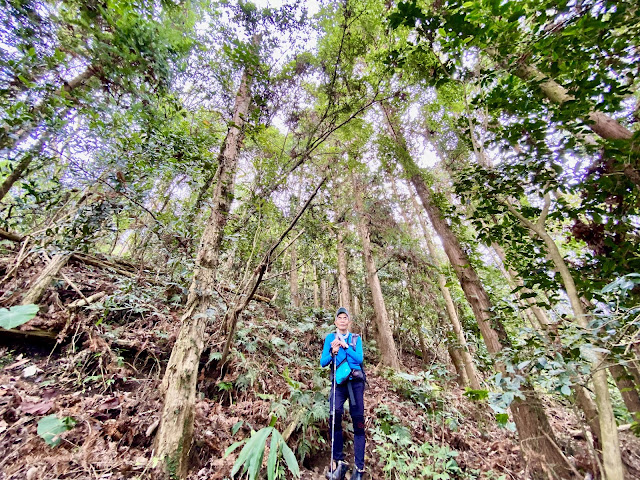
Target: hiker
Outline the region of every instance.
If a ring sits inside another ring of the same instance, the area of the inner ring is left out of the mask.
[[[361,336],[349,332],[350,318],[346,308],[340,307],[336,313],[335,324],[337,331],[329,334],[325,338],[323,350],[320,362],[322,367],[331,366],[332,387],[329,398],[331,415],[332,451],[332,461],[329,472],[325,476],[330,480],[343,480],[349,468],[348,463],[344,461],[343,443],[342,418],[345,400],[349,399],[349,408],[353,423],[355,466],[350,480],[362,480],[364,472],[365,438],[364,407],[363,395],[365,387],[365,375],[362,367],[363,361],[363,350]]]

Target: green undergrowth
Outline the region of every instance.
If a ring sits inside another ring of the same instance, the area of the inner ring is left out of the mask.
[[[300,463],[330,448],[327,439],[329,412],[327,398],[330,388],[327,370],[320,369],[319,362],[324,336],[333,330],[332,313],[311,310],[306,314],[275,314],[270,310],[263,315],[256,309],[239,324],[234,348],[232,352],[230,373],[218,386],[217,401],[233,403],[252,397],[269,401],[273,427],[282,434],[291,433],[288,442]],[[377,405],[367,437],[373,442],[369,447],[370,462],[377,464],[385,479],[397,480],[414,478],[437,479],[498,479],[503,477],[460,466],[456,459],[460,453],[449,447],[435,432],[444,429],[455,432],[464,419],[452,399],[442,386],[451,380],[449,371],[437,363],[429,369],[415,374],[383,370],[380,374],[388,380],[390,389],[411,413],[413,420],[400,422],[393,414],[395,405],[381,403]],[[372,370],[375,360],[375,348],[368,348],[372,342],[367,341],[365,367]],[[345,428],[347,443],[351,442],[352,426],[346,421]],[[242,442],[237,425],[231,433],[235,442]],[[424,441],[417,432],[427,432],[426,438],[440,438],[439,442]],[[276,478],[284,474],[284,469],[276,470]],[[265,425],[251,425],[252,429],[258,430]]]

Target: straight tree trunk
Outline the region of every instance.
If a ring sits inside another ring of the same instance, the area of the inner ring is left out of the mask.
[[[291,264],[290,279],[290,284],[291,302],[293,308],[300,308],[299,282],[298,279],[297,254],[296,241],[290,247],[290,260]]]
[[[603,450],[603,463],[606,480],[623,480],[625,471],[622,461],[618,433],[609,392],[604,359],[601,355],[594,353],[596,359],[592,365],[592,375],[595,393],[595,399],[598,412],[601,436],[600,440]],[[587,330],[589,322],[588,316],[582,305],[579,294],[572,276],[562,255],[557,245],[545,228],[545,222],[550,202],[550,196],[547,192],[544,199],[545,203],[541,215],[537,222],[533,223],[517,211],[510,203],[506,203],[509,210],[521,223],[540,238],[545,244],[548,254],[560,276],[571,305],[576,322]]]
[[[313,270],[313,290],[314,308],[319,310],[320,306],[320,292],[318,275],[316,266],[314,263]]]
[[[344,225],[339,225],[337,235],[337,256],[339,296],[340,300],[340,306],[345,307],[351,314],[350,299],[351,298],[348,277],[348,266],[347,255],[344,243]]]
[[[467,300],[470,304],[489,353],[496,354],[502,351],[503,344],[508,345],[508,339],[502,323],[490,314],[492,305],[490,299],[469,259],[456,236],[445,220],[440,209],[433,199],[432,193],[426,183],[419,168],[411,157],[395,114],[388,104],[383,106],[390,133],[399,149],[398,160],[404,170],[405,174],[416,190],[436,232],[442,241],[445,252],[455,272]],[[526,399],[517,399],[512,402],[511,409],[524,453],[534,478],[548,480],[549,472],[557,478],[568,479],[573,477],[573,472],[566,459],[559,450],[547,417],[534,390],[529,386],[523,385],[521,390]],[[499,371],[506,373],[504,365],[496,365]]]
[[[22,299],[21,303],[22,305],[33,304],[37,304],[42,298],[54,278],[67,263],[72,253],[61,253],[53,256],[31,286]]]
[[[328,282],[326,278],[322,278],[321,281],[321,304],[323,309],[328,310],[330,307]]]
[[[233,196],[238,157],[244,134],[244,126],[248,113],[251,99],[250,88],[253,72],[250,67],[246,67],[235,99],[234,114],[218,158],[217,179],[212,199],[212,211],[201,240],[197,256],[196,263],[180,330],[171,354],[162,384],[162,388],[165,398],[158,431],[155,441],[155,453],[163,461],[160,467],[166,474],[185,479],[188,469],[188,459],[193,437],[197,375],[205,338],[205,328],[209,320],[208,310],[212,304],[221,244]]]
[[[457,379],[457,383],[463,388],[470,384],[469,383],[467,376],[462,358],[460,354],[460,350],[453,345],[449,344],[447,347],[448,352],[454,366],[456,373]]]
[[[468,348],[465,335],[458,317],[456,309],[449,289],[446,285],[446,277],[440,271],[438,274],[438,285],[442,296],[444,300],[448,317],[461,350],[459,353],[462,359],[471,388],[478,391],[481,388],[479,383],[477,374],[473,360]],[[414,197],[413,204],[419,219],[428,250],[431,257],[441,271],[443,266],[428,229],[423,219],[418,210],[419,207]]]
[[[371,291],[378,335],[378,342],[380,349],[383,364],[395,370],[399,370],[401,366],[392,332],[386,307],[382,293],[381,285],[379,280],[371,246],[370,235],[366,217],[364,215],[364,207],[362,197],[362,190],[354,173],[352,173],[352,178],[355,200],[355,204],[358,215],[358,223],[359,231],[363,248],[363,256],[367,274],[367,280]]]

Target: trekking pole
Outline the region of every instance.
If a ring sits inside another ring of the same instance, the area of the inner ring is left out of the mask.
[[[332,348],[331,352],[333,359],[333,370],[332,393],[332,402],[331,415],[332,419],[331,440],[331,453],[330,474],[333,478],[334,468],[334,460],[333,456],[334,448],[335,426],[335,411],[336,389],[336,356]]]

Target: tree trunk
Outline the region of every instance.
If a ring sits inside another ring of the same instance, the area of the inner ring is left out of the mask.
[[[604,358],[597,352],[593,354],[596,358],[592,365],[592,375],[595,393],[595,399],[599,417],[605,476],[607,480],[623,480],[625,471],[622,461],[617,428],[608,387]],[[549,207],[550,197],[548,193],[544,197],[545,202],[542,214],[536,223],[531,222],[516,210],[510,203],[506,204],[510,212],[526,227],[540,238],[545,244],[548,254],[560,276],[571,305],[575,319],[580,326],[585,329],[589,328],[589,318],[582,305],[574,280],[560,251],[554,240],[547,232],[545,228],[546,213]]]
[[[348,278],[348,266],[347,255],[344,243],[344,225],[338,225],[337,242],[337,253],[338,281],[340,305],[339,306],[345,307],[351,314],[350,299],[351,298],[350,294]]]
[[[313,290],[314,308],[319,310],[320,306],[320,292],[318,275],[316,266],[314,263],[313,270]]]
[[[619,364],[612,364],[609,368],[623,399],[624,403],[635,422],[640,423],[640,397],[633,379],[633,376],[628,373],[625,367]]]
[[[323,309],[328,310],[330,307],[328,282],[326,278],[322,278],[321,281],[321,304]]]
[[[21,303],[22,305],[33,304],[37,304],[41,299],[54,278],[66,264],[71,256],[71,253],[60,253],[62,254],[57,254],[52,257],[22,299]]]
[[[419,168],[411,157],[395,114],[388,105],[383,105],[385,115],[390,132],[401,152],[397,158],[417,192],[436,232],[442,241],[445,252],[455,272],[467,300],[471,307],[488,350],[492,354],[498,354],[503,348],[503,344],[509,344],[504,327],[498,319],[491,316],[491,301],[468,257],[462,248],[456,236],[443,217],[441,210],[433,200],[432,194],[425,181]],[[527,396],[526,400],[515,399],[511,405],[511,409],[519,434],[521,444],[533,477],[537,479],[547,479],[549,471],[555,477],[564,479],[573,478],[573,473],[570,466],[559,450],[544,410],[540,407],[534,391],[527,386],[523,386],[523,392]],[[496,365],[499,371],[506,373],[503,365]]]
[[[477,390],[481,389],[471,354],[470,354],[462,326],[459,320],[455,306],[449,289],[446,285],[446,278],[443,273],[438,272],[438,285],[444,301],[447,314],[458,342],[461,348],[460,355],[462,359],[471,388]],[[414,197],[413,204],[420,222],[424,237],[431,257],[436,264],[442,270],[442,264],[428,229],[421,216],[418,212],[419,207]]]
[[[298,281],[297,254],[296,243],[294,242],[290,247],[290,263],[291,267],[290,276],[290,283],[291,303],[293,308],[300,308],[299,282]]]
[[[448,344],[447,349],[455,369],[457,377],[457,382],[460,387],[464,388],[469,385],[469,383],[462,358],[460,354],[460,350],[453,345]]]
[[[0,202],[15,183],[17,181],[21,178],[30,165],[34,158],[41,152],[45,142],[49,139],[49,134],[45,132],[34,145],[22,154],[22,158],[20,160],[13,168],[10,174],[5,178],[0,187]]]
[[[526,81],[535,82],[546,97],[554,103],[562,105],[575,99],[565,88],[541,72],[533,66],[521,63],[514,71],[515,75]],[[604,139],[615,140],[630,140],[632,136],[632,132],[623,126],[616,120],[601,112],[592,111],[588,114],[587,123],[592,131]]]
[[[244,133],[244,124],[248,114],[251,99],[250,88],[253,72],[248,66],[244,71],[235,101],[233,118],[218,158],[217,180],[212,199],[212,211],[201,240],[182,324],[168,364],[162,384],[165,399],[156,441],[156,454],[162,461],[161,467],[167,474],[185,478],[187,473],[189,453],[193,436],[196,383],[200,357],[204,347],[205,328],[210,316],[208,312],[212,302],[220,251],[223,235],[234,193],[234,185],[239,151]]]
[[[365,214],[360,185],[354,173],[352,173],[352,178],[355,200],[355,204],[358,215],[358,221],[359,231],[363,248],[363,256],[367,274],[367,280],[371,291],[378,334],[379,344],[383,364],[398,371],[401,366],[390,325],[389,318],[386,308],[371,246],[370,234]]]

